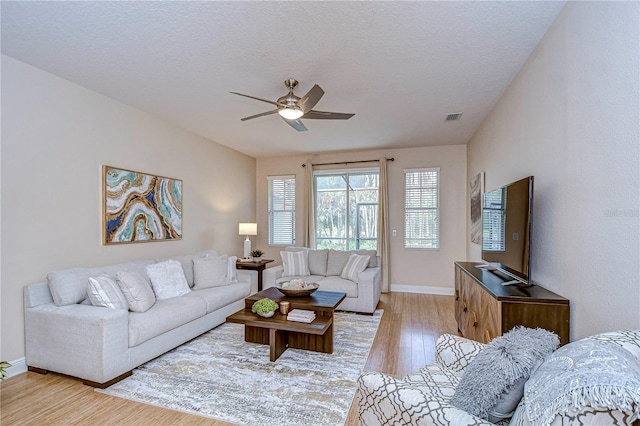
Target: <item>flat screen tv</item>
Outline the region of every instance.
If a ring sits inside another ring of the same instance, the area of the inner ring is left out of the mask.
[[[482,260],[488,264],[486,268],[491,270],[505,280],[504,285],[511,284],[520,284],[531,285],[531,241],[533,198],[533,175],[487,192],[483,196],[482,223]]]

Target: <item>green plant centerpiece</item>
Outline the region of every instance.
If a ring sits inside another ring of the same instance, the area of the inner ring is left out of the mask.
[[[0,362],[0,380],[4,380],[8,375],[5,369],[11,367],[11,364],[5,361],[1,361],[3,362]]]
[[[252,250],[251,253],[250,253],[253,258],[260,258],[262,257],[264,253],[263,251],[259,249],[254,249],[256,250]]]
[[[252,312],[253,312],[263,317],[267,318],[273,316],[275,310],[279,308],[279,304],[268,298],[264,298],[259,300],[252,305]]]

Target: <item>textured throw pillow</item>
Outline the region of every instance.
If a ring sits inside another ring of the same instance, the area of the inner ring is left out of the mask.
[[[515,409],[523,394],[524,384],[535,368],[541,362],[559,346],[559,337],[553,333],[540,328],[534,329],[522,327],[517,327],[502,336],[496,338],[485,346],[466,369],[451,400],[452,405],[478,417],[494,422],[512,416]]]
[[[157,300],[163,300],[184,295],[190,292],[190,289],[186,279],[180,262],[173,260],[169,260],[164,262],[148,265],[146,269],[149,278]]]
[[[340,277],[346,279],[356,282],[358,281],[358,275],[366,269],[370,260],[370,256],[361,255],[355,254],[351,254],[348,260],[341,273]]]
[[[194,289],[200,289],[228,285],[230,281],[227,276],[229,267],[229,259],[225,256],[215,256],[207,255],[203,257],[197,257],[193,259],[194,277]]]
[[[280,252],[282,260],[283,270],[282,277],[293,276],[309,276],[310,274],[308,266],[308,254],[306,250],[297,252],[283,251]]]
[[[105,307],[113,309],[121,309],[128,310],[129,308],[127,300],[118,285],[115,279],[106,275],[102,275],[97,277],[90,277],[88,280],[88,289],[87,287],[88,298],[93,306]]]
[[[141,275],[135,272],[128,272],[125,271],[116,273],[116,280],[128,303],[130,312],[145,312],[155,304],[156,298],[151,287],[145,278]]]

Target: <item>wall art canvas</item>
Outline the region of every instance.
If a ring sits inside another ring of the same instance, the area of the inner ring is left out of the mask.
[[[482,195],[484,191],[484,172],[482,172],[470,179],[470,238],[472,243],[478,244],[482,244]]]
[[[103,195],[104,215],[103,238],[104,244],[177,240],[182,239],[182,180],[152,175],[134,171],[107,166],[103,166]]]

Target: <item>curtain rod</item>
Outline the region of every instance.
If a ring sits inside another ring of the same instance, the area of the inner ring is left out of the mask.
[[[339,162],[321,163],[311,164],[311,166],[335,165],[363,163],[377,162],[381,161],[376,159],[377,160],[371,160],[351,161]],[[385,160],[390,161],[394,161],[396,160],[392,157],[393,158],[388,158]],[[306,164],[302,164],[302,167],[306,167]]]

